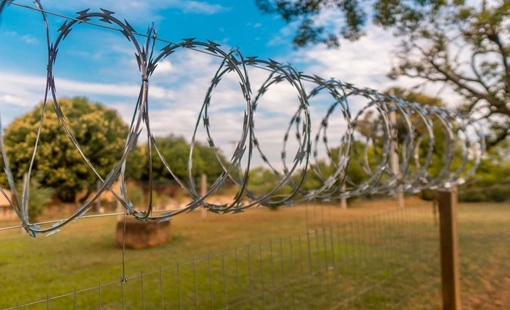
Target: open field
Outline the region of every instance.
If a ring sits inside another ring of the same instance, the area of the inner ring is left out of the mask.
[[[0,308],[14,307],[36,301],[45,300],[28,308],[35,309],[58,309],[71,307],[117,309],[164,308],[215,308],[253,308],[278,309],[287,308],[436,309],[441,305],[439,286],[438,229],[431,203],[411,200],[408,208],[397,210],[390,201],[356,203],[348,210],[320,205],[300,206],[273,211],[263,208],[252,209],[242,214],[230,215],[207,214],[204,219],[199,212],[176,216],[172,223],[173,242],[159,247],[143,250],[126,250],[124,271],[128,281],[122,284],[119,279],[123,276],[122,250],[114,247],[115,217],[83,219],[48,237],[31,238],[18,230],[0,231]],[[459,225],[463,302],[466,309],[491,309],[510,304],[507,291],[510,277],[510,251],[508,245],[510,234],[510,204],[462,204],[459,209]],[[0,227],[12,226],[16,222],[1,222]]]

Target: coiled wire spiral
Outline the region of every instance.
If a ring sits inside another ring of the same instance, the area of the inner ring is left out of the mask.
[[[40,126],[37,134],[38,142],[47,104],[53,104],[61,125],[87,165],[101,183],[97,193],[68,218],[47,227],[31,223],[27,211],[29,197],[28,182],[24,186],[21,196],[17,193],[7,154],[2,146],[4,168],[12,195],[11,206],[30,235],[56,232],[61,227],[81,217],[89,211],[103,192],[110,191],[130,215],[142,221],[167,220],[176,215],[202,207],[217,213],[240,212],[247,208],[258,205],[270,206],[287,205],[314,200],[327,200],[371,194],[402,192],[416,192],[424,189],[445,188],[464,183],[475,171],[485,147],[481,128],[470,118],[446,109],[424,106],[380,93],[371,89],[359,88],[335,79],[326,79],[296,71],[292,66],[273,61],[243,56],[239,50],[223,51],[218,44],[187,39],[177,43],[170,43],[158,52],[154,49],[158,37],[154,28],[150,28],[143,43],[138,40],[139,36],[128,22],[116,18],[113,12],[102,9],[98,12],[80,11],[76,17],[66,20],[60,27],[56,39],[51,42],[46,11],[37,0],[34,7],[42,13],[47,39],[47,79]],[[107,176],[101,176],[87,157],[67,124],[65,116],[57,100],[57,85],[52,67],[58,60],[59,47],[73,29],[94,19],[113,27],[133,45],[141,79],[139,95],[134,105],[134,113],[122,156]],[[211,81],[197,117],[192,137],[187,170],[190,179],[182,180],[173,172],[172,159],[164,157],[151,130],[149,114],[149,82],[159,63],[180,49],[197,51],[223,59]],[[229,162],[223,162],[210,128],[211,100],[215,89],[227,74],[234,74],[238,80],[244,101],[244,114],[241,131],[236,138],[235,149]],[[255,115],[269,89],[281,83],[288,83],[296,93],[296,107],[282,140],[281,163],[277,164],[269,160],[257,137]],[[126,159],[135,148],[142,130],[146,131],[149,154],[150,198],[146,210],[141,210],[128,199],[125,181]],[[158,214],[154,213],[152,199],[152,151],[156,154],[167,170],[192,199],[185,208]],[[192,157],[198,136],[198,127],[205,127],[206,139],[223,171],[202,196],[192,177],[194,168]],[[273,173],[277,180],[274,187],[265,192],[253,191],[250,185],[250,170],[255,156],[260,157],[265,166]],[[217,204],[210,201],[211,196],[228,183],[235,184],[237,191],[229,204]],[[329,98],[331,103],[327,112],[316,124],[312,122],[311,110],[315,98]],[[332,143],[328,138],[328,126],[335,119],[343,123],[340,140]],[[249,74],[252,70],[262,70],[268,75],[256,91],[252,87]],[[353,164],[360,165],[363,178],[356,180],[348,173]],[[307,189],[303,186],[308,177],[320,181],[314,189]],[[16,3],[4,0],[0,2],[0,19],[9,4]],[[27,173],[30,180],[37,147],[37,141]],[[444,151],[440,158],[434,157],[440,140]],[[112,186],[117,180],[122,183],[120,193],[113,192]],[[431,165],[439,165],[443,168],[434,174],[429,172]],[[454,165],[454,158],[460,158],[460,164]]]

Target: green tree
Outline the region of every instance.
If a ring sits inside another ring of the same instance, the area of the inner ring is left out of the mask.
[[[385,91],[384,94],[388,95],[392,95],[405,101],[412,103],[417,103],[423,106],[446,108],[446,105],[441,98],[431,96],[421,93],[397,87],[393,87]],[[399,112],[396,116],[397,122],[396,126],[398,138],[398,142],[401,143],[404,141],[405,137],[409,135],[409,129],[406,122]],[[426,134],[426,127],[418,115],[410,115],[410,120],[414,127],[414,136],[420,136]],[[438,130],[441,125],[437,125],[433,127]],[[433,119],[433,122],[437,123],[437,120]]]
[[[267,193],[274,189],[278,184],[279,180],[277,175],[271,170],[263,167],[257,167],[250,170],[249,177],[248,190],[256,195],[262,195]]]
[[[368,165],[373,170],[379,163],[379,156],[375,152],[373,145],[364,143],[364,141],[353,141],[350,149],[349,160],[346,171],[345,180],[346,189],[349,190],[358,186],[369,179],[370,175],[364,167]],[[320,160],[312,165],[314,167],[310,167],[305,179],[301,188],[306,191],[318,190],[324,187],[324,182],[327,182],[337,171],[337,166],[332,163],[333,162],[339,164],[339,155],[340,147],[335,147],[330,150],[330,160]],[[343,171],[342,170],[338,177],[338,182],[332,185],[332,187],[325,192],[328,193],[336,186],[341,186],[340,183]],[[368,157],[368,164],[364,160],[364,154],[366,150]]]
[[[78,194],[86,191],[86,196],[95,189],[97,177],[88,166],[65,132],[52,105],[48,105],[45,115],[35,159],[33,169],[38,176],[41,186],[53,188],[57,197],[64,202],[74,202]],[[67,124],[80,146],[84,154],[102,177],[106,176],[121,158],[128,131],[128,127],[114,110],[108,108],[98,103],[92,103],[86,98],[80,97],[58,99]],[[35,109],[16,119],[6,128],[4,137],[5,147],[15,180],[21,180],[28,169],[35,143],[37,132],[41,119],[42,104],[39,104]],[[6,175],[2,175],[4,185]]]
[[[400,40],[400,45],[395,54],[396,64],[389,77],[405,76],[432,83],[446,84],[464,98],[463,111],[472,113],[488,121],[492,131],[488,138],[488,145],[493,146],[506,139],[510,132],[510,44],[510,2],[506,0],[478,0],[474,1],[456,0],[411,0],[407,1],[387,0],[375,0],[367,3],[357,0],[256,0],[257,5],[265,12],[278,14],[287,22],[299,21],[301,25],[297,28],[294,44],[299,47],[311,44],[324,43],[332,47],[339,46],[339,36],[331,30],[336,25],[315,25],[315,18],[324,11],[339,10],[345,15],[340,21],[340,34],[346,39],[357,40],[364,32],[364,28],[370,19],[374,24],[391,30]]]
[[[35,221],[43,212],[44,208],[47,204],[51,202],[52,198],[54,197],[55,191],[51,188],[46,187],[42,187],[40,183],[39,176],[36,175],[36,177],[32,177],[30,181],[29,190],[30,195],[27,208],[29,217],[31,221]],[[21,194],[23,191],[23,184],[21,181],[17,186],[17,192]]]
[[[429,174],[432,178],[437,177],[443,168],[445,164],[443,157],[446,151],[446,139],[447,135],[443,126],[437,117],[428,117],[432,124],[432,132],[434,139],[434,147],[432,150],[432,161],[427,170]],[[446,104],[438,97],[432,97],[425,94],[412,91],[400,88],[392,88],[384,92],[388,95],[391,94],[406,101],[420,104],[422,106],[436,107],[445,108]],[[426,158],[429,152],[429,143],[431,138],[427,132],[426,126],[418,115],[414,114],[410,116],[410,121],[413,127],[413,134],[415,142],[421,141],[418,149],[419,165],[422,166],[426,163]],[[409,129],[408,125],[401,115],[397,113],[396,120],[397,139],[399,144],[399,152],[402,152],[402,145],[404,141],[409,135]],[[462,150],[457,150],[457,154],[451,166],[450,170],[459,165],[461,156],[460,151]],[[410,171],[417,169],[417,164],[413,160],[410,164]]]
[[[433,115],[429,115],[428,118],[432,125],[432,133],[434,140],[433,149],[430,148],[431,137],[424,122],[417,113],[410,113],[408,118],[411,128],[401,113],[395,112],[396,123],[392,126],[396,131],[396,138],[398,143],[398,147],[397,151],[400,157],[400,162],[405,155],[409,161],[408,171],[403,167],[399,167],[412,175],[419,172],[422,168],[426,167],[427,176],[430,180],[436,179],[442,173],[448,171],[453,172],[461,166],[465,152],[467,152],[460,141],[456,140],[453,146],[453,158],[450,163],[446,158],[448,144],[447,139],[448,133],[439,118]],[[373,155],[379,155],[383,142],[384,135],[381,127],[376,125],[382,123],[380,115],[372,113],[368,113],[356,122],[356,132],[367,139],[374,147],[374,154],[369,156],[369,161],[373,161]],[[439,98],[399,88],[392,88],[385,91],[385,94],[390,94],[409,102],[417,103],[423,106],[439,107],[443,108],[447,105]],[[411,149],[407,147],[409,134],[412,134],[415,149]],[[431,162],[425,167],[429,155]],[[418,156],[418,162],[415,161],[416,152]],[[453,127],[454,135],[458,134]],[[467,166],[472,165],[468,160]],[[373,163],[368,165],[373,168]],[[361,156],[354,156],[355,159]],[[412,133],[408,132],[412,129]]]
[[[461,107],[462,111],[469,112],[488,121],[492,130],[488,138],[488,145],[493,146],[506,139],[510,133],[510,57],[510,2],[506,0],[495,1],[445,1],[445,5],[438,8],[430,8],[423,12],[423,20],[413,21],[414,25],[400,20],[397,24],[403,41],[396,55],[397,64],[393,69],[390,76],[395,78],[401,76],[422,79],[430,82],[448,85],[464,98],[465,104]]]
[[[279,206],[272,203],[268,203],[268,201],[280,201],[286,199],[293,192],[293,188],[288,185],[282,185],[282,181],[283,175],[275,173],[272,169],[269,169],[261,166],[250,169],[247,189],[249,194],[248,195],[250,199],[258,199],[270,193],[271,193],[262,204],[273,210],[277,210]],[[300,198],[297,194],[294,198]]]
[[[494,202],[510,201],[510,193],[508,189],[510,185],[510,158],[508,157],[509,143],[507,140],[490,149],[484,156],[473,178],[463,187],[459,189],[459,201],[479,202],[496,201]]]
[[[312,44],[325,44],[330,47],[340,47],[340,38],[351,40],[357,40],[365,34],[365,28],[369,21],[385,27],[392,26],[399,26],[404,22],[413,23],[424,17],[426,10],[437,10],[448,4],[449,0],[411,0],[407,1],[389,0],[374,0],[370,1],[350,0],[255,0],[257,7],[265,13],[280,15],[286,23],[297,22],[299,25],[293,40],[295,46],[302,47]],[[318,16],[325,11],[336,11],[343,15],[339,22],[339,29],[335,29],[334,25],[317,24]],[[464,2],[461,0],[454,3]]]
[[[188,164],[190,152],[190,145],[183,136],[178,136],[170,135],[166,137],[155,137],[156,146],[164,159],[166,160],[175,176],[182,180],[189,180],[188,168]],[[200,142],[196,142],[194,146],[192,157],[192,178],[196,180],[203,174],[206,174],[210,183],[220,176],[223,170],[219,162],[228,163],[220,151],[218,158],[217,158],[214,150]],[[154,148],[152,151],[152,166],[153,180],[162,182],[174,180],[171,174],[160,159]],[[143,170],[139,179],[146,180],[150,178],[149,173],[148,150],[146,145],[138,147],[144,158],[143,163]]]

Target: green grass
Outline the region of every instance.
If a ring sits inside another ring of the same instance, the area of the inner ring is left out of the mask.
[[[463,308],[468,309],[505,309],[510,308],[510,293],[508,289],[510,282],[510,249],[509,245],[510,235],[510,204],[506,203],[465,203],[459,205],[458,214],[458,224],[461,284],[461,296]],[[419,294],[410,297],[405,308],[410,309],[441,309],[440,304],[430,307],[429,300],[441,300],[440,283],[439,278],[430,281]]]
[[[362,202],[347,210],[325,206],[300,206],[273,211],[260,207],[237,215],[217,215],[210,213],[204,218],[197,212],[177,216],[171,223],[173,242],[158,247],[141,250],[126,250],[124,268],[128,281],[121,284],[120,279],[123,274],[122,250],[114,247],[116,217],[84,219],[65,227],[61,232],[47,237],[30,238],[19,230],[0,231],[0,309],[47,299],[49,301],[30,306],[31,309],[63,309],[75,306],[79,308],[130,309],[174,308],[296,309],[325,308],[370,309],[404,308],[409,309],[435,309],[441,306],[439,286],[438,229],[429,203],[396,211],[391,202],[374,203]],[[503,240],[509,236],[510,205],[496,204],[460,205],[459,212],[459,227],[464,302],[469,306],[495,297],[502,289],[505,282],[497,280],[510,270],[508,263],[509,251]],[[6,222],[1,227],[16,224]],[[491,279],[484,280],[484,275],[490,275]]]

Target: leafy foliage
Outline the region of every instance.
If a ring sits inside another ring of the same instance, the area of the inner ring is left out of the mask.
[[[166,137],[155,137],[156,145],[160,152],[162,157],[166,160],[175,176],[182,180],[189,180],[188,163],[191,149],[189,144],[184,137],[171,135]],[[218,159],[213,149],[197,141],[194,146],[191,158],[192,162],[191,177],[195,180],[199,178],[202,174],[206,174],[209,180],[214,180],[218,178],[223,171],[220,162],[226,165],[227,161],[221,153],[219,153]],[[152,161],[153,181],[167,181],[175,179],[165,166],[159,157],[158,153],[153,149],[151,153]],[[141,163],[143,167],[139,178],[142,180],[149,180],[149,153],[146,146],[139,146],[139,153],[142,157]]]
[[[464,104],[461,110],[487,120],[492,131],[488,138],[488,146],[494,146],[510,135],[510,50],[510,2],[506,0],[483,1],[447,0],[373,0],[372,5],[356,0],[255,0],[261,11],[280,15],[287,22],[300,21],[294,40],[295,46],[302,47],[311,44],[326,44],[331,47],[338,47],[340,40],[337,31],[346,39],[357,40],[364,32],[364,28],[370,19],[375,24],[386,29],[391,29],[400,40],[400,45],[395,54],[396,59],[394,68],[390,71],[390,77],[395,78],[404,76],[423,81],[447,85],[464,98]],[[326,11],[340,11],[344,17],[337,25],[316,25],[317,16]]]
[[[370,175],[364,167],[367,164],[371,168],[378,166],[378,157],[375,153],[373,145],[365,143],[361,141],[354,141],[349,154],[350,158],[345,177],[346,189],[354,188],[358,186],[369,179]],[[337,167],[333,162],[339,164],[339,151],[340,147],[336,147],[330,149],[331,155],[330,161],[322,160],[315,163],[309,170],[303,183],[301,188],[306,191],[320,190],[324,185],[325,181],[335,174]],[[340,173],[338,180],[333,186],[341,186],[342,174]],[[370,162],[366,163],[365,164],[363,155],[366,151]],[[339,199],[337,195],[336,197],[328,197],[328,199],[334,200]]]
[[[396,131],[396,138],[398,142],[398,147],[397,151],[402,162],[403,155],[410,151],[409,156],[409,173],[417,172],[426,167],[427,179],[430,181],[435,179],[444,173],[452,172],[459,168],[462,164],[464,155],[467,150],[463,149],[462,143],[454,143],[452,151],[454,156],[451,160],[446,158],[448,143],[448,134],[444,126],[440,120],[432,115],[429,119],[432,125],[431,130],[434,138],[433,149],[430,148],[431,139],[427,127],[419,115],[416,113],[409,114],[409,125],[401,113],[395,113],[395,117],[396,123],[392,126]],[[357,132],[368,139],[375,148],[371,149],[375,151],[382,148],[382,135],[375,125],[382,122],[379,116],[368,113],[358,120],[356,128]],[[386,91],[386,94],[394,95],[407,101],[417,103],[423,106],[430,106],[445,107],[445,103],[439,98],[399,88],[393,88]],[[407,146],[407,140],[410,134],[411,129],[416,149],[411,150]],[[423,191],[422,197],[433,199],[434,196],[431,191]],[[374,161],[376,153],[372,152],[368,157],[370,161]],[[465,171],[473,164],[468,161]],[[426,162],[430,155],[430,163]],[[355,159],[361,156],[353,156]]]
[[[510,99],[510,26],[510,1],[478,1],[474,2],[454,1],[445,1],[441,7],[430,6],[421,13],[424,18],[410,22],[402,20],[396,22],[402,41],[396,56],[398,61],[391,73],[391,77],[405,76],[448,85],[465,99],[465,104],[461,107],[462,111],[473,114],[488,121],[493,131],[488,138],[488,146],[494,146],[505,139],[510,133],[510,107],[508,103]]]
[[[297,47],[303,47],[309,44],[325,44],[330,47],[338,47],[340,43],[340,37],[350,40],[357,40],[365,34],[364,29],[370,18],[377,24],[385,26],[395,25],[402,20],[415,20],[423,17],[420,10],[428,6],[441,7],[445,1],[439,0],[413,0],[405,2],[394,0],[381,0],[373,1],[372,8],[365,2],[358,0],[256,0],[257,7],[265,13],[278,14],[287,22],[300,21],[293,42]],[[318,25],[316,21],[321,13],[328,10],[340,12],[343,16],[338,33],[324,25]]]
[[[510,186],[510,159],[505,153],[509,146],[506,141],[491,149],[491,150],[486,154],[475,174],[473,180],[464,187],[459,190],[459,200],[467,202],[477,202],[492,201],[497,202],[510,201],[510,192],[508,189]]]
[[[84,191],[88,193],[95,189],[97,177],[86,163],[65,132],[52,105],[48,105],[46,111],[33,167],[34,172],[38,174],[41,186],[53,188],[57,197],[64,202],[74,202],[78,194]],[[90,103],[88,99],[83,97],[73,98],[60,98],[58,102],[62,109],[67,125],[81,147],[84,154],[94,166],[100,175],[105,177],[121,157],[129,127],[121,119],[116,112],[97,103]],[[42,104],[39,104],[35,109],[16,119],[5,129],[5,147],[8,155],[14,178],[19,181],[28,170],[36,140],[37,132],[41,120]],[[2,175],[3,183],[5,183],[5,175]]]
[[[36,174],[36,177],[31,178],[29,188],[29,192],[30,194],[28,204],[28,212],[29,218],[33,221],[37,220],[37,217],[42,214],[45,206],[50,203],[55,193],[54,189],[46,187],[42,187],[39,178]],[[19,182],[16,191],[21,194],[23,191],[23,184]]]

